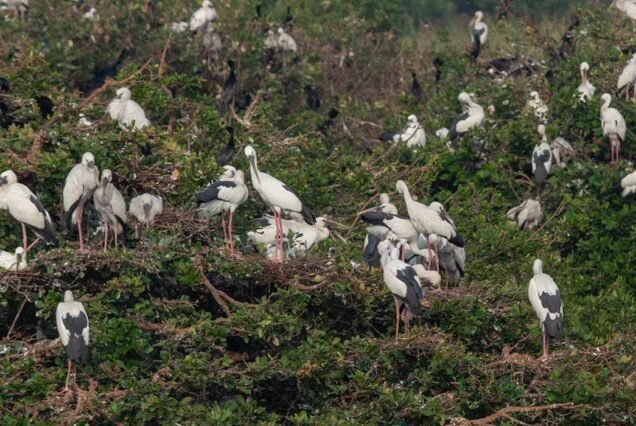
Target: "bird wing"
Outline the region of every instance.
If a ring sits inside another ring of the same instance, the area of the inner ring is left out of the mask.
[[[469,111],[465,111],[455,118],[449,130],[451,139],[453,139],[469,130],[470,127],[467,126],[466,122],[470,116]]]
[[[197,194],[197,204],[201,204],[216,200],[228,201],[224,197],[223,199],[222,195],[228,195],[233,189],[237,187],[237,184],[232,181],[219,181],[211,183],[202,191]]]
[[[420,304],[423,297],[423,293],[420,281],[415,270],[410,266],[400,261],[399,260],[400,265],[397,271],[396,278],[400,280],[406,287],[406,294],[401,297],[406,303],[412,311],[417,312],[420,308]]]
[[[118,118],[124,108],[123,102],[119,99],[115,97],[108,105],[106,111],[106,113],[110,115],[111,119],[116,120],[118,120]]]
[[[9,189],[5,199],[10,214],[17,220],[25,224],[42,230],[45,227],[47,218],[50,223],[50,217],[38,199],[33,195],[26,197],[20,191],[11,190],[14,185],[20,185],[18,184],[13,184]]]
[[[550,147],[546,143],[542,143],[536,146],[533,151],[532,162],[532,169],[534,174],[541,166],[545,170],[546,174],[549,173],[552,159],[552,155]]]
[[[621,185],[624,189],[625,188],[633,186],[636,186],[636,172],[632,172],[632,173],[624,177],[621,181]]]
[[[527,203],[527,200],[524,200],[524,202],[518,206],[512,207],[514,208],[509,209],[506,215],[509,220],[514,220],[521,210],[523,210]]]
[[[123,112],[124,113],[119,115],[120,119],[118,120],[127,126],[134,124],[136,129],[142,129],[150,124],[149,120],[147,119],[144,111],[139,104],[132,100],[128,100],[125,105]]]
[[[113,194],[111,200],[110,205],[112,209],[113,213],[122,224],[124,224],[127,222],[126,209],[126,203],[121,193],[117,189],[113,187]]]

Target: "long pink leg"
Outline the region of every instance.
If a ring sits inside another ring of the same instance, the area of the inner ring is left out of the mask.
[[[282,219],[280,214],[277,214],[276,217],[277,222],[278,242],[278,262],[283,264],[285,256],[283,241],[284,235],[283,237],[283,232]]]
[[[23,240],[23,247],[25,256],[27,255],[28,249],[28,242],[26,225],[23,223],[20,225],[22,226]]]
[[[83,209],[83,205],[82,205],[78,207],[77,216],[77,226],[79,235],[80,251],[84,251],[84,243],[83,238],[82,221]]]
[[[72,361],[69,359],[67,360],[68,366],[67,374],[66,381],[66,382],[64,390],[67,391],[69,390],[69,387],[68,387],[70,375]]]
[[[228,248],[228,244],[227,231],[225,217],[225,211],[222,211],[221,213],[222,219],[222,223],[221,221],[224,237],[224,244],[227,250]]]
[[[115,249],[119,248],[118,247],[118,229],[119,225],[116,224],[114,227],[114,231]]]
[[[234,258],[233,234],[232,236],[233,220],[233,210],[230,210],[229,227],[229,236],[230,252],[230,256]]]
[[[401,247],[401,259],[404,263],[405,259],[405,248],[403,244]]]
[[[436,243],[435,246],[434,251],[435,249],[435,256],[437,272],[439,273],[440,270],[439,265],[439,257],[438,244],[440,243]]]
[[[398,340],[399,330],[400,315],[399,314],[399,304],[398,299],[394,296],[395,305],[396,309],[396,326],[395,337],[396,341]]]
[[[432,261],[432,257],[430,245],[430,241],[428,235],[427,237],[427,243],[428,261],[428,268],[426,269],[430,270],[431,268]]]
[[[104,252],[108,251],[107,250],[108,238],[108,224],[105,220],[104,223]]]
[[[40,238],[36,238],[27,248],[26,252],[25,250],[25,255],[30,250],[40,242]]]

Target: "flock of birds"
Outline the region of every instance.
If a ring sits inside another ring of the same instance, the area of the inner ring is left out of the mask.
[[[466,266],[465,242],[452,219],[441,203],[434,201],[427,205],[415,200],[405,182],[400,180],[394,186],[404,200],[407,214],[401,216],[387,194],[380,194],[380,205],[358,213],[368,226],[362,255],[370,267],[380,266],[385,284],[395,299],[396,337],[402,320],[407,334],[410,320],[421,310],[425,286],[440,288],[443,270],[447,284],[455,285],[464,275]],[[116,247],[124,242],[129,215],[148,227],[163,210],[163,200],[156,195],[144,194],[134,197],[127,208],[125,198],[113,183],[113,171],[106,169],[99,173],[93,154],[87,151],[67,175],[62,193],[63,225],[70,230],[77,229],[80,251],[87,250],[84,234],[90,235],[82,222],[90,199],[101,218],[104,250],[108,250],[110,233]],[[250,242],[264,247],[267,257],[280,264],[290,257],[303,254],[330,236],[331,221],[314,213],[289,186],[273,176],[260,170],[255,147],[248,145],[243,149],[249,164],[251,185],[273,215],[263,217],[261,228],[248,233]],[[0,267],[12,271],[21,271],[27,267],[29,250],[41,241],[57,246],[58,238],[51,217],[35,193],[19,181],[12,169],[0,174],[0,207],[21,224],[23,243],[14,253],[0,252]],[[230,139],[229,150],[218,159],[224,172],[195,196],[199,215],[205,218],[220,215],[226,249],[230,257],[238,257],[234,247],[233,223],[236,210],[250,198],[245,173],[229,164],[234,150],[234,132],[229,127]],[[544,273],[542,261],[538,259],[533,264],[533,276],[528,285],[528,296],[542,328],[543,348],[542,361],[548,358],[548,338],[563,336],[563,305],[558,287],[550,276]],[[553,166],[566,167],[568,158],[574,154],[572,146],[561,137],[549,142],[545,130],[549,109],[537,91],[531,93],[527,108],[537,119],[540,139],[531,155],[532,171],[536,180],[538,195]],[[72,366],[86,359],[89,343],[89,324],[86,309],[67,290],[56,312],[57,328],[68,355],[67,390]],[[484,122],[485,111],[468,92],[458,95],[461,111],[449,128],[438,129],[436,136],[448,139],[448,149],[457,149],[461,138]],[[151,124],[141,106],[131,98],[131,90],[122,86],[105,111],[125,131],[140,131]],[[620,151],[626,136],[626,124],[621,112],[611,106],[612,96],[606,93],[601,96],[600,120],[604,137],[609,141],[612,162],[620,161]],[[209,0],[205,0],[190,20],[170,24],[171,31],[203,31],[210,34],[218,14]],[[415,115],[408,115],[408,126],[402,132],[386,132],[379,138],[390,143],[404,143],[412,149],[426,145],[426,132]],[[516,222],[520,229],[530,229],[539,225],[543,214],[539,200],[528,199],[507,212],[507,217]],[[472,48],[469,54],[476,62],[488,39],[488,27],[481,12],[476,12],[470,24]],[[617,90],[627,98],[636,96],[636,53],[619,77]],[[270,28],[265,39],[266,48],[298,52],[296,41],[280,27],[277,35]],[[592,101],[596,91],[589,78],[590,65],[584,62],[580,65],[581,83],[577,91],[580,103]],[[636,172],[622,178],[623,197],[636,192]],[[626,0],[618,0],[616,6],[632,12],[636,7]],[[413,96],[421,98],[421,87],[413,74]],[[231,72],[223,90],[235,80],[233,63],[229,61]],[[36,236],[29,246],[27,228]]]

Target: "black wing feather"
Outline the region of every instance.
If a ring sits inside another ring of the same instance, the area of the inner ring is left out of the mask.
[[[230,181],[219,181],[210,184],[202,191],[197,194],[197,205],[199,205],[213,201],[219,199],[220,191],[224,188],[233,188],[237,186],[234,182]]]
[[[301,211],[299,212],[302,216],[306,223],[310,225],[314,225],[316,223],[316,219],[314,215],[309,206],[305,205],[301,200]],[[283,188],[288,191],[294,195],[300,200],[300,197],[292,190],[286,185],[283,185]]]
[[[397,272],[397,278],[404,282],[407,288],[406,296],[402,299],[404,302],[413,313],[419,313],[421,301],[423,298],[423,292],[416,278],[416,272],[412,267],[409,266]]]
[[[36,228],[32,226],[28,226],[37,236],[44,240],[52,243],[57,245],[57,238],[55,230],[52,223],[47,219],[47,213],[44,207],[38,198],[33,195],[30,195],[29,200],[35,205],[37,209],[43,216],[45,220],[44,227],[43,229]]]
[[[82,335],[84,329],[88,327],[88,318],[84,312],[82,312],[76,317],[68,314],[62,319],[65,327],[70,333],[70,337],[66,349],[69,359],[80,364],[87,359],[88,353],[88,347]]]

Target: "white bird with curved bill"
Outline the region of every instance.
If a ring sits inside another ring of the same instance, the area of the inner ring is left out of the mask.
[[[539,122],[546,124],[547,122],[549,110],[547,105],[540,97],[539,93],[536,91],[532,91],[530,94],[530,98],[526,105],[528,110],[532,112]]]
[[[596,90],[594,86],[589,80],[589,73],[590,67],[587,62],[582,62],[580,65],[581,83],[578,87],[577,90],[579,94],[579,101],[584,102],[591,99],[594,95]]]
[[[245,174],[240,170],[236,170],[226,169],[226,170],[219,181],[208,184],[205,189],[198,193],[196,199],[200,215],[210,217],[221,214],[222,218],[222,225],[226,247],[229,250],[230,256],[234,256],[233,230],[233,218],[235,210],[241,205],[246,202],[249,196],[249,192],[245,180]],[[226,228],[225,217],[226,212],[229,212],[229,234]],[[228,173],[228,177],[224,179],[225,173]]]
[[[390,244],[388,241],[384,241],[380,244],[381,260],[384,282],[394,297],[396,313],[396,324],[395,339],[398,340],[400,317],[404,321],[406,334],[409,330],[409,323],[414,314],[420,313],[424,294],[420,280],[415,269],[411,266],[399,259],[399,249]]]
[[[163,201],[161,197],[147,193],[144,193],[135,197],[130,201],[128,213],[135,218],[141,223],[148,227],[152,224],[157,216],[163,213]]]
[[[11,216],[21,224],[23,237],[23,248],[25,257],[31,247],[41,240],[49,242],[53,244],[57,244],[57,236],[50,216],[36,195],[25,185],[18,182],[17,175],[12,170],[8,170],[0,174],[0,209],[7,210]],[[31,245],[28,246],[27,227],[38,237]]]
[[[281,50],[286,51],[297,52],[298,48],[296,42],[291,35],[286,32],[282,27],[278,27],[278,36],[277,45]]]
[[[72,365],[74,368],[74,378],[76,379],[77,364],[81,364],[87,360],[89,345],[89,323],[86,311],[82,303],[74,300],[73,293],[67,289],[64,294],[64,301],[59,303],[56,310],[56,320],[57,328],[61,342],[66,350],[68,359],[68,368],[65,388],[65,392],[69,390],[69,381]]]
[[[86,203],[90,198],[97,187],[99,183],[99,171],[95,164],[93,153],[87,152],[82,155],[81,163],[75,165],[71,170],[67,176],[63,190],[63,223],[66,228],[70,229],[76,224],[79,236],[80,250],[84,251],[84,242],[82,228],[83,214]]]
[[[433,258],[431,254],[431,246],[430,235],[435,234],[448,240],[452,243],[459,247],[464,247],[464,240],[458,232],[453,221],[446,212],[440,203],[435,202],[428,206],[418,202],[413,199],[407,186],[404,181],[399,180],[396,184],[396,188],[397,192],[403,195],[410,220],[417,232],[421,233],[427,238],[428,256],[429,261]]]
[[[426,136],[424,128],[420,125],[416,115],[410,114],[407,119],[408,123],[407,126],[402,133],[385,132],[380,137],[381,140],[392,143],[406,142],[407,147],[424,147],[426,143]]]
[[[7,252],[0,249],[0,268],[9,271],[21,271],[27,268],[27,261],[23,247],[16,248],[14,253]]]
[[[212,2],[208,0],[204,0],[201,7],[194,12],[190,20],[189,25],[190,31],[197,31],[206,27],[218,18],[218,15],[215,8],[213,7]]]
[[[284,237],[284,244],[288,248],[284,250],[286,257],[293,257],[296,255],[304,255],[309,251],[317,244],[329,238],[330,234],[326,218],[317,216],[315,225],[309,225],[303,222],[298,222],[294,220],[281,219]],[[275,220],[272,216],[266,216],[263,220],[265,226],[254,231],[248,232],[248,238],[254,245],[263,245],[266,247],[276,243],[276,234],[277,232]],[[291,232],[292,237],[291,242],[289,238]]]
[[[510,209],[506,214],[506,217],[510,220],[516,222],[519,229],[522,230],[528,230],[536,228],[540,223],[543,217],[543,214],[540,202],[533,199],[528,199],[519,205]]]
[[[127,220],[126,207],[126,203],[122,195],[112,183],[112,171],[108,169],[103,170],[99,184],[93,195],[94,206],[96,210],[100,215],[104,226],[103,230],[104,234],[104,251],[106,251],[108,246],[108,242],[109,226],[114,235],[115,248],[118,244],[118,236],[125,232]]]
[[[316,224],[316,219],[310,208],[302,202],[298,196],[284,183],[272,176],[259,170],[257,160],[257,155],[255,149],[250,145],[246,145],[244,152],[250,164],[250,173],[252,185],[263,201],[273,212],[277,229],[278,263],[283,262],[283,249],[282,245],[283,235],[283,230],[281,220],[281,214],[285,213],[291,216],[296,221],[303,221],[310,225]]]
[[[636,100],[636,53],[633,53],[631,57],[628,61],[626,65],[619,76],[617,82],[617,91],[619,95],[623,93],[625,94],[625,99],[629,101],[630,91],[632,94],[632,100]]]
[[[117,121],[121,129],[127,131],[132,128],[140,130],[150,125],[150,121],[147,119],[144,111],[138,103],[131,99],[131,91],[126,87],[122,87],[116,91],[116,96],[109,104],[105,112],[110,115],[111,119]]]
[[[482,48],[485,44],[487,40],[488,34],[488,28],[487,24],[483,22],[483,12],[477,11],[471,21],[469,26],[471,31],[471,41],[472,45],[471,50],[471,58],[474,62],[478,57]]]
[[[552,151],[547,138],[545,126],[541,123],[537,129],[539,134],[541,137],[541,141],[534,147],[531,160],[533,173],[537,184],[537,189],[539,192],[548,177],[551,169],[552,161]]]
[[[611,95],[606,93],[601,96],[601,106],[600,113],[603,135],[603,136],[609,140],[611,152],[611,162],[617,162],[620,158],[620,149],[625,140],[627,128],[625,120],[623,116],[616,108],[610,107],[612,99]]]
[[[472,100],[471,96],[465,92],[461,92],[458,97],[458,100],[462,108],[462,112],[453,122],[449,130],[450,141],[453,149],[457,149],[457,139],[473,128],[480,126],[484,122],[485,115],[483,107]]]
[[[626,176],[621,180],[622,193],[622,197],[625,197],[631,194],[636,193],[636,172],[632,172]]]
[[[529,281],[528,290],[528,297],[539,321],[543,336],[543,353],[539,360],[543,361],[547,360],[549,349],[548,337],[555,338],[560,338],[564,336],[563,311],[563,306],[559,290],[553,279],[547,274],[543,273],[543,262],[539,259],[535,259],[533,266],[534,277]]]

